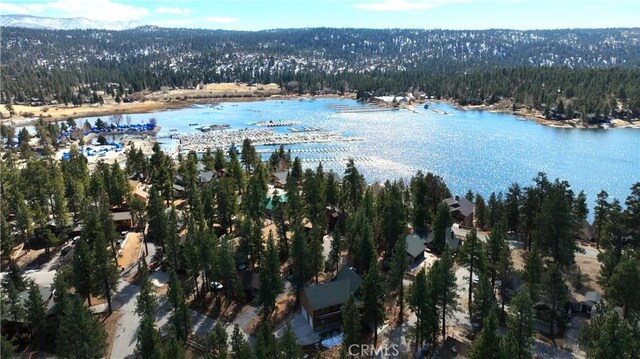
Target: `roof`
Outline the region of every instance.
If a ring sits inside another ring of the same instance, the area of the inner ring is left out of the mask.
[[[127,211],[123,212],[115,212],[111,213],[114,222],[115,221],[120,221],[131,220],[132,218],[131,213]]]
[[[275,196],[268,196],[265,203],[265,209],[268,210],[273,210],[273,197]],[[288,200],[286,193],[282,195],[279,195],[279,198],[281,203],[286,203]]]
[[[450,212],[454,212],[457,211],[465,217],[467,217],[473,214],[474,204],[466,198],[457,196],[454,198],[448,198],[444,200],[450,208]]]
[[[406,240],[407,248],[407,252],[411,257],[415,258],[424,253],[425,247],[425,240],[417,235],[414,234],[406,236]]]
[[[447,337],[440,348],[434,356],[434,358],[440,358],[445,359],[454,358],[458,359],[467,358],[470,356],[470,347],[469,345],[451,337]]]
[[[583,294],[578,292],[573,294],[573,302],[575,303],[579,303],[593,305],[600,303],[602,300],[602,296],[598,293],[594,291],[588,291]]]
[[[201,171],[199,174],[199,181],[202,183],[206,183],[211,182],[215,174],[213,171]]]
[[[179,192],[183,192],[185,191],[185,187],[177,184],[173,184],[173,189]]]
[[[460,241],[455,235],[452,228],[445,228],[445,241],[449,246],[452,250],[457,251],[459,247]],[[427,237],[426,242],[428,243],[433,241],[433,232],[430,232]]]
[[[361,277],[348,267],[344,266],[338,273],[335,279],[328,283],[305,287],[304,291],[312,310],[317,310],[337,305],[341,305],[346,302],[349,294],[354,293],[359,288],[363,281]]]
[[[274,172],[272,176],[272,177],[276,177],[275,178],[274,182],[276,182],[282,185],[285,185],[287,182],[288,172],[284,171],[285,172]]]

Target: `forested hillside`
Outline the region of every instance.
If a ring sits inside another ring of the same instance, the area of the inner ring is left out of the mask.
[[[273,30],[253,32],[142,27],[126,31],[86,30],[61,31],[3,28],[2,59],[3,102],[23,102],[33,97],[43,102],[54,99],[71,104],[79,86],[90,86],[92,90],[106,89],[109,83],[123,84],[121,91],[157,90],[162,86],[190,88],[200,83],[243,81],[265,83],[276,82],[293,91],[311,92],[322,89],[374,91],[385,94],[420,88],[433,95],[461,99],[470,98],[512,97],[531,106],[555,102],[558,97],[569,99],[576,97],[582,110],[605,112],[620,98],[626,106],[639,107],[640,29],[590,29],[523,31],[509,30],[485,30],[481,31],[337,29],[327,28]],[[85,91],[81,102],[90,102],[90,91]],[[286,86],[296,80],[301,86]]]

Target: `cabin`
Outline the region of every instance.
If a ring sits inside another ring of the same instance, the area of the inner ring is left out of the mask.
[[[570,309],[575,313],[582,313],[586,314],[590,316],[595,306],[599,304],[602,300],[602,296],[598,293],[594,291],[588,291],[583,294],[581,293],[575,293],[570,301]]]
[[[200,171],[198,177],[198,179],[201,184],[205,184],[211,182],[216,175],[216,173],[212,171]]]
[[[451,215],[459,225],[466,227],[472,227],[473,225],[474,203],[463,197],[456,196],[453,198],[448,198],[443,201],[449,206]]]
[[[122,212],[115,212],[111,213],[112,217],[114,223],[118,229],[129,229],[133,227],[133,219],[130,211],[124,211]]]
[[[448,359],[460,359],[469,358],[471,354],[471,346],[459,340],[452,337],[448,336],[441,346],[434,354],[433,358]]]
[[[337,328],[341,325],[342,317],[341,307],[347,300],[350,294],[355,294],[364,280],[349,267],[345,266],[338,273],[332,282],[305,287],[300,294],[301,310],[302,315],[309,325],[316,331],[326,331]]]
[[[407,251],[406,249],[410,266],[418,263],[424,259],[424,253],[426,248],[425,243],[425,239],[415,234],[406,236]]]
[[[284,188],[287,182],[288,172],[284,171],[280,172],[274,172],[271,177],[271,182],[274,186],[274,187],[282,189]]]

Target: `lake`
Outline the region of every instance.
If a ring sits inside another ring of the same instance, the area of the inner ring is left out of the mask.
[[[160,136],[183,132],[197,132],[195,127],[214,124],[229,124],[232,129],[255,128],[251,123],[259,121],[295,120],[302,122],[299,126],[313,126],[351,136],[362,138],[361,142],[348,142],[298,145],[288,146],[297,155],[305,160],[305,166],[316,167],[319,159],[334,159],[322,162],[325,169],[331,169],[341,174],[344,169],[344,162],[335,159],[357,157],[356,165],[370,183],[378,180],[408,178],[417,171],[432,172],[442,176],[453,193],[464,195],[469,188],[486,196],[495,191],[505,191],[512,182],[529,185],[538,172],[546,172],[550,179],[567,179],[576,193],[582,189],[587,193],[589,206],[593,206],[597,193],[602,189],[623,201],[633,183],[640,180],[640,129],[563,129],[544,126],[506,114],[492,113],[484,111],[463,111],[444,104],[431,104],[436,108],[450,113],[446,116],[416,105],[416,113],[406,110],[365,113],[338,113],[327,106],[336,105],[362,106],[354,100],[326,99],[279,100],[194,106],[190,108],[156,113],[131,115],[133,123],[144,122],[154,116],[162,128]],[[176,148],[175,140],[161,139],[164,149]],[[276,131],[289,132],[286,127],[278,127]]]

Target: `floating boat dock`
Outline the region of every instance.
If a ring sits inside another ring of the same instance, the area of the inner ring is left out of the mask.
[[[396,107],[389,107],[372,104],[366,103],[367,104],[355,105],[332,104],[328,104],[326,107],[338,113],[364,113],[379,112],[400,110]]]
[[[257,126],[262,127],[283,127],[296,125],[300,123],[299,121],[259,121],[251,124]]]
[[[341,147],[334,148],[301,148],[287,149],[292,153],[338,153],[346,151],[348,149]],[[271,153],[275,151],[272,149],[258,149],[255,153]]]

